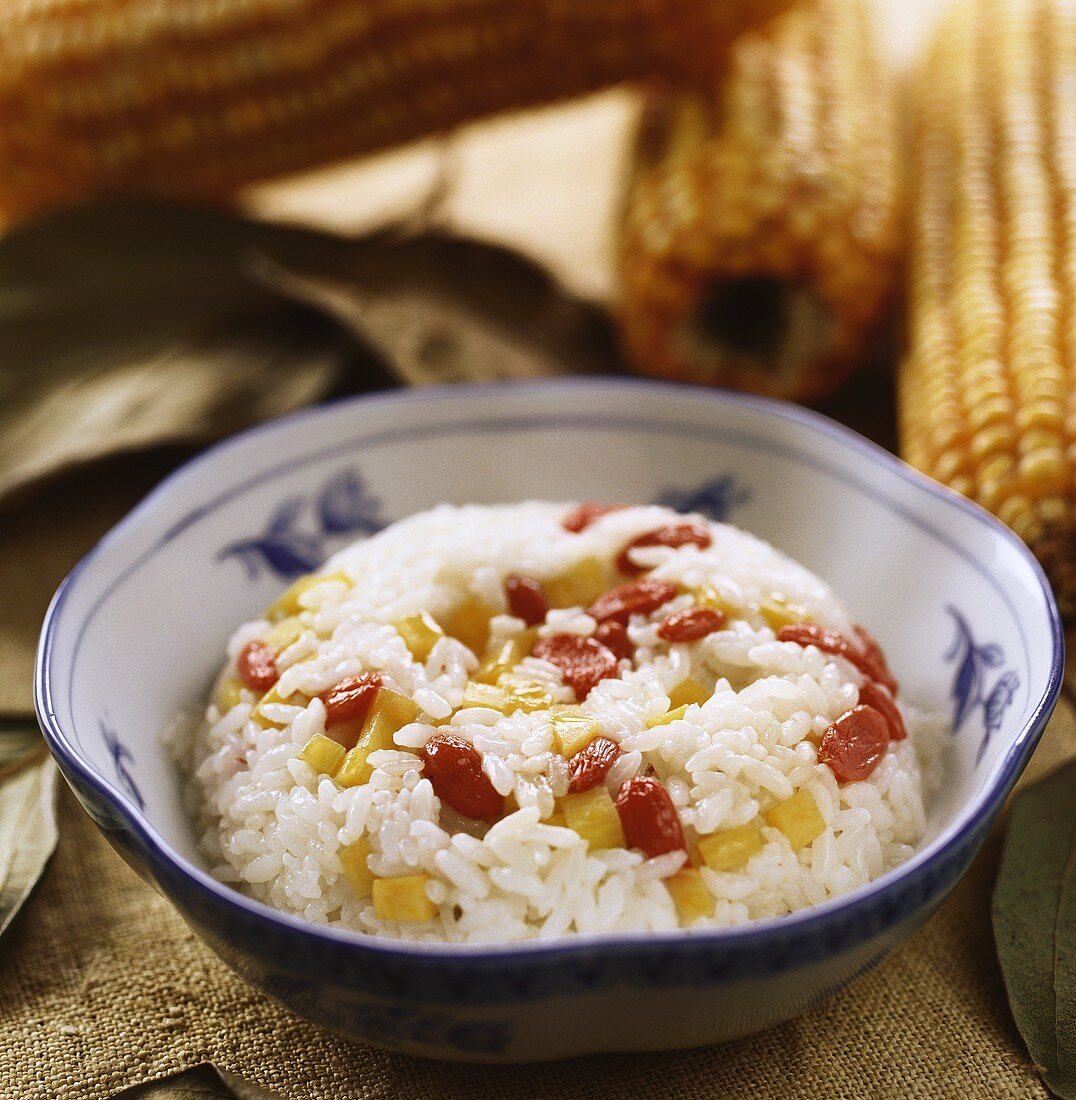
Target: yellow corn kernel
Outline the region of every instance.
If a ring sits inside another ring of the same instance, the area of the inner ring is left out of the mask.
[[[322,734],[314,734],[299,753],[298,758],[308,764],[319,774],[334,775],[345,755],[345,750],[339,743]]]
[[[265,635],[264,641],[279,653],[299,639],[305,628],[298,616],[290,616],[276,623]]]
[[[551,718],[556,751],[565,758],[569,758],[588,746],[600,733],[600,727],[597,721],[585,715],[553,714]]]
[[[297,580],[268,607],[266,617],[273,622],[278,622],[288,617],[297,615],[302,609],[299,597],[319,584],[329,581],[343,581],[350,586],[352,580],[345,572],[338,571],[330,574],[309,574]]]
[[[675,686],[669,693],[670,707],[674,709],[693,704],[704,704],[710,697],[710,693],[692,677],[688,677]]]
[[[432,920],[437,916],[437,908],[426,894],[426,887],[430,879],[425,873],[389,878],[374,878],[372,886],[373,902],[378,919],[414,923]]]
[[[723,830],[699,839],[697,846],[699,854],[706,866],[715,871],[733,871],[739,869],[755,854],[762,849],[764,842],[760,826],[756,820],[741,826]]]
[[[687,926],[699,918],[713,916],[715,900],[706,887],[698,870],[691,868],[685,868],[663,881],[673,899],[682,925]]]
[[[591,849],[625,847],[626,843],[619,815],[612,798],[604,786],[600,786],[579,794],[569,794],[559,800],[560,809],[568,826],[584,838]]]
[[[364,836],[341,850],[339,855],[345,876],[356,897],[362,898],[370,895],[375,878],[368,866],[368,859],[371,850],[368,839]]]
[[[439,624],[426,612],[408,617],[393,623],[415,661],[425,662],[439,639],[444,637],[444,632]]]
[[[368,762],[369,755],[376,751],[388,749],[400,749],[394,743],[394,734],[404,726],[416,720],[420,713],[418,706],[409,698],[383,687],[378,692],[353,747],[347,750],[334,776],[338,785],[345,788],[361,785],[369,781],[373,768]]]
[[[552,608],[563,608],[579,606],[587,607],[612,585],[613,580],[609,565],[595,556],[582,559],[558,576],[546,581],[544,585],[546,596]]]
[[[449,613],[440,617],[440,624],[445,633],[457,639],[476,654],[482,654],[485,650],[488,642],[490,621],[495,612],[491,607],[474,597],[468,597]]]
[[[759,606],[759,613],[767,624],[775,631],[785,626],[800,622],[809,621],[811,617],[808,611],[800,605],[790,600],[781,593],[773,592]]]
[[[647,723],[648,728],[654,728],[658,726],[669,724],[684,717],[691,704],[685,704],[671,709],[665,714],[650,720]]]
[[[216,702],[219,712],[224,713],[242,701],[243,682],[237,678],[228,676],[222,679],[218,686],[216,694]]]
[[[784,834],[795,852],[810,844],[825,831],[825,824],[814,797],[805,786],[790,798],[767,811],[763,815],[768,824],[776,828]]]
[[[531,628],[505,641],[495,652],[488,652],[482,665],[473,677],[476,682],[487,684],[495,684],[502,674],[511,672],[531,651],[537,636],[537,628]]]

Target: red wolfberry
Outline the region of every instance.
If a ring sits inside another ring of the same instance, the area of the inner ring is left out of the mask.
[[[530,578],[515,574],[506,577],[504,586],[509,609],[512,615],[524,620],[529,627],[543,622],[549,609],[548,601],[543,588],[540,583]]]
[[[891,673],[884,652],[871,634],[861,626],[857,625],[853,627],[865,664],[871,671],[867,673],[870,678],[885,686],[895,698],[898,691],[898,683]]]
[[[693,544],[701,548],[711,546],[713,536],[703,524],[692,522],[683,523],[667,525],[639,536],[622,549],[616,560],[616,565],[621,572],[629,575],[643,571],[642,567],[638,566],[631,560],[630,551],[637,548],[660,546],[675,548]]]
[[[649,858],[676,850],[686,850],[685,840],[677,811],[665,787],[656,779],[646,776],[638,776],[623,783],[615,801],[628,847],[639,847]]]
[[[570,778],[569,793],[579,793],[592,789],[604,780],[607,773],[620,754],[619,746],[609,738],[599,737],[569,759],[569,774]]]
[[[474,819],[496,820],[504,813],[504,798],[496,791],[482,767],[481,755],[471,744],[455,734],[438,733],[432,736],[419,752],[424,772],[438,797],[458,813]]]
[[[377,673],[363,673],[357,676],[346,679],[319,696],[326,705],[326,729],[345,722],[361,723],[365,718],[382,684],[382,678]]]
[[[904,740],[907,736],[907,732],[900,710],[896,705],[888,688],[871,680],[866,680],[859,691],[859,702],[864,705],[872,707],[881,713],[886,720],[891,740]]]
[[[888,724],[882,714],[871,706],[858,705],[840,716],[823,734],[819,748],[819,759],[830,767],[839,782],[851,782],[865,779],[871,774],[885,753],[889,740]]]
[[[657,629],[658,637],[671,642],[688,642],[695,641],[723,628],[727,621],[727,616],[719,610],[706,607],[693,607],[671,615],[664,620]]]
[[[279,677],[276,661],[276,651],[266,643],[259,641],[252,641],[241,650],[236,661],[239,677],[247,688],[264,693],[274,686]]]
[[[884,656],[874,640],[867,635],[870,648],[864,648],[861,635],[859,646],[837,632],[824,629],[816,624],[804,622],[783,626],[777,633],[778,641],[793,642],[803,646],[813,645],[825,652],[842,656],[855,666],[865,677],[883,683],[894,695],[897,686],[886,664]]]
[[[604,645],[619,659],[631,659],[634,654],[634,647],[628,635],[626,626],[617,621],[609,620],[598,625],[593,635],[594,639]]]
[[[615,621],[626,624],[633,613],[648,614],[675,597],[677,593],[676,586],[670,582],[654,578],[646,578],[618,586],[602,594],[588,609],[588,613],[600,622]]]
[[[565,683],[572,688],[578,701],[583,701],[598,682],[603,679],[617,676],[617,658],[607,647],[591,638],[585,638],[577,635],[562,633],[539,640],[532,651],[534,656],[548,661],[560,669]]]
[[[624,504],[614,504],[584,503],[577,506],[564,517],[561,524],[564,529],[572,533],[578,533],[590,526],[593,522],[607,514],[622,510],[628,506]]]

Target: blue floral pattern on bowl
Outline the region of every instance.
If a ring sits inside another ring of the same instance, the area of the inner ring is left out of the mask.
[[[982,711],[984,733],[976,757],[977,763],[982,759],[991,736],[1000,729],[1004,713],[1013,701],[1020,682],[1017,673],[1011,669],[1003,669],[1004,653],[999,645],[992,643],[981,645],[976,643],[966,617],[951,604],[945,608],[956,624],[956,636],[944,659],[957,665],[950,691],[953,707],[952,735],[956,735],[977,707]],[[1000,669],[989,690],[987,686],[995,669]]]
[[[218,559],[234,558],[245,564],[250,579],[256,579],[265,569],[288,580],[317,569],[328,555],[331,543],[346,536],[371,535],[381,530],[389,522],[382,516],[382,501],[370,492],[363,478],[352,468],[346,468],[327,480],[314,497],[296,496],[283,501],[271,515],[263,532],[257,536],[231,543],[219,552]],[[310,511],[312,518],[310,525],[302,525],[303,518]]]
[[[102,719],[99,723],[101,734],[112,760],[117,779],[121,786],[141,810],[145,810],[145,801],[128,767],[134,765],[134,756],[128,747],[121,742],[109,723]]]
[[[726,522],[737,507],[750,501],[753,494],[733,474],[725,474],[709,480],[693,489],[683,490],[667,489],[660,494],[656,502],[681,512],[697,512],[717,522]]]

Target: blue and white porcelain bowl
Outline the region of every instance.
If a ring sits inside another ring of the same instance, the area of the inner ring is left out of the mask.
[[[545,1060],[588,1052],[688,1047],[742,1036],[793,1016],[861,974],[911,935],[941,902],[975,854],[1038,740],[1058,694],[1063,657],[1059,617],[1040,570],[1023,545],[988,514],[923,478],[871,444],[817,415],[790,406],[724,393],[650,383],[589,380],[427,391],[357,399],[295,415],[241,435],[203,454],[164,482],[81,562],[56,595],[44,627],[37,669],[37,708],[50,748],[84,806],[126,860],[166,896],[213,949],[247,979],[307,1018],[374,1044],[426,1056],[495,1061]],[[180,781],[158,736],[175,712],[204,697],[230,631],[269,602],[286,582],[350,540],[438,502],[504,502],[529,498],[660,501],[733,522],[763,536],[828,580],[883,645],[910,701],[954,715],[945,784],[931,806],[927,835],[916,857],[861,890],[787,917],[731,929],[580,937],[525,945],[448,947],[397,943],[313,925],[248,899],[207,875],[180,800]]]

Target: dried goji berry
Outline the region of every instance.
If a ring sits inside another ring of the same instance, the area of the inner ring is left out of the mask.
[[[819,759],[830,767],[839,782],[861,781],[869,776],[882,758],[889,743],[888,724],[882,714],[872,706],[858,705],[840,716],[823,734],[819,748]]]
[[[569,774],[570,778],[569,793],[579,793],[592,789],[604,780],[607,773],[620,754],[619,746],[609,738],[599,737],[569,759]]]
[[[683,832],[677,811],[667,791],[659,781],[647,776],[637,776],[625,782],[618,793],[615,801],[628,847],[639,847],[649,858],[676,850],[686,850]]]
[[[588,614],[600,622],[615,621],[626,624],[633,613],[648,614],[674,598],[677,593],[676,586],[671,582],[655,578],[646,578],[620,585],[602,594],[588,609]]]
[[[616,565],[621,572],[629,575],[643,571],[643,567],[638,566],[630,559],[630,551],[638,548],[660,546],[675,548],[693,544],[701,548],[709,547],[712,542],[712,535],[704,525],[692,521],[664,526],[639,536],[622,549],[616,560]]]
[[[346,679],[319,696],[326,705],[326,729],[345,722],[361,723],[365,718],[382,684],[382,678],[377,673],[363,673],[357,676]]]
[[[634,654],[634,648],[628,634],[626,626],[614,620],[609,620],[599,624],[593,634],[594,639],[607,647],[618,659],[631,659]]]
[[[511,574],[505,578],[505,591],[510,613],[514,616],[524,620],[529,627],[543,622],[549,609],[548,600],[540,583],[532,579],[516,574]]]
[[[532,651],[533,656],[546,660],[560,669],[565,683],[572,688],[578,701],[583,701],[592,689],[600,680],[617,676],[617,659],[610,649],[594,639],[572,634],[562,633],[539,640]]]
[[[468,742],[455,734],[439,733],[432,736],[419,752],[424,772],[438,797],[458,813],[474,819],[496,820],[504,813],[504,799],[496,790],[482,768],[481,754]]]
[[[872,707],[881,713],[887,722],[891,740],[903,740],[908,736],[902,715],[887,687],[872,680],[866,680],[859,691],[859,703]]]
[[[264,693],[274,686],[279,677],[276,661],[276,651],[266,643],[259,641],[252,641],[241,650],[237,658],[237,668],[240,679],[251,690]]]
[[[884,652],[871,634],[861,626],[857,625],[853,627],[864,661],[864,670],[870,678],[885,686],[895,698],[898,691],[898,684],[891,672]]]
[[[658,637],[671,642],[688,642],[695,641],[723,628],[727,621],[727,616],[717,609],[706,607],[692,607],[676,613],[666,618],[657,629]]]
[[[624,509],[628,505],[620,504],[583,503],[577,506],[562,519],[562,527],[572,533],[578,533],[585,529],[602,516]]]
[[[825,652],[842,656],[855,666],[865,677],[882,683],[894,694],[897,685],[890,672],[880,649],[870,636],[866,635],[871,648],[865,648],[863,644],[855,644],[839,633],[825,629],[814,623],[804,622],[781,627],[777,634],[778,641],[793,642],[803,646],[813,645]]]

